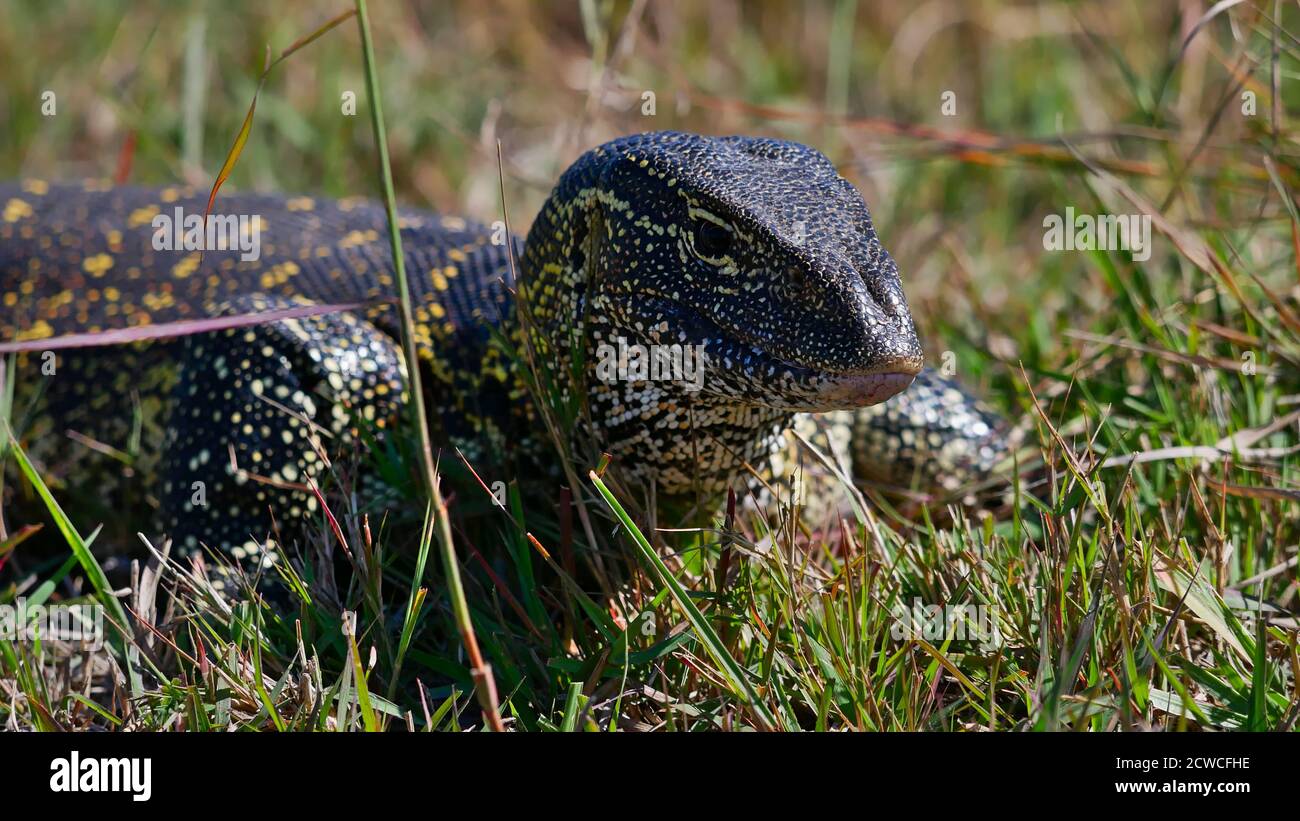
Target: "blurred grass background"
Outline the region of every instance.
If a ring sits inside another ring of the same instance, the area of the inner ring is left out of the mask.
[[[495,141],[501,140],[512,225],[521,233],[562,169],[585,149],[620,133],[660,129],[777,135],[821,148],[862,191],[897,263],[932,366],[951,351],[957,375],[1041,440],[1059,478],[1041,515],[999,523],[856,534],[865,552],[851,561],[832,544],[801,544],[822,576],[789,578],[775,550],[717,605],[731,621],[731,651],[776,684],[766,692],[787,726],[900,728],[1213,726],[1294,728],[1300,715],[1295,618],[1251,639],[1219,606],[1296,608],[1297,485],[1294,424],[1240,446],[1276,447],[1278,456],[1237,462],[1163,458],[1132,470],[1100,470],[1096,498],[1068,477],[1054,433],[1031,413],[1030,385],[1076,454],[1094,444],[1111,457],[1175,446],[1205,446],[1274,422],[1299,405],[1296,234],[1290,192],[1300,185],[1294,129],[1297,4],[1243,2],[1209,18],[1203,2],[713,2],[476,2],[377,3],[371,8],[397,191],[403,203],[492,221],[500,215]],[[133,183],[210,182],[245,116],[263,61],[348,6],[293,1],[280,3],[17,3],[1,27],[0,175],[61,179],[122,174]],[[244,189],[378,195],[357,30],[349,22],[276,68],[260,96],[253,133],[229,184]],[[496,599],[496,579],[469,579],[480,635],[521,727],[562,726],[577,715],[577,696],[605,695],[618,645],[584,621],[547,632],[547,656]],[[1145,264],[1122,252],[1045,253],[1044,215],[1136,211],[1086,164],[1107,169],[1226,262],[1227,275],[1211,276],[1163,235]],[[1018,630],[1006,655],[940,654],[889,642],[886,604],[920,595],[923,601],[997,601]],[[660,689],[635,705],[642,727],[733,726],[732,695],[699,680],[702,658],[664,636],[628,669]],[[447,623],[433,620],[410,657],[463,690],[470,681]],[[675,565],[699,589],[712,584],[712,543]],[[410,665],[389,686],[418,715]],[[57,93],[58,116],[40,115],[43,91]],[[1180,594],[1195,573],[1201,586],[1186,610]],[[357,116],[341,114],[344,93],[356,94]],[[347,682],[347,655],[325,660]],[[642,114],[645,92],[654,92],[654,116]],[[1236,367],[1246,355],[1260,367],[1256,375]]]

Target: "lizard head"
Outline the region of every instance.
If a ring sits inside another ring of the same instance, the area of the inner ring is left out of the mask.
[[[773,422],[796,412],[854,408],[878,403],[907,387],[922,365],[922,355],[894,261],[881,245],[862,197],[820,152],[796,143],[772,139],[659,132],[621,138],[587,152],[563,177],[526,239],[522,282],[532,309],[553,343],[574,328],[585,329],[587,357],[596,366],[615,364],[593,383],[593,393],[613,393],[612,407],[648,422],[664,408],[684,403],[735,408],[745,417]],[[703,368],[694,380],[670,367],[656,379],[627,360],[663,354],[665,366],[703,350]]]

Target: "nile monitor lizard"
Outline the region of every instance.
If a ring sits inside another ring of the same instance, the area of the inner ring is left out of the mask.
[[[525,347],[554,374],[576,374],[598,442],[635,478],[654,483],[660,497],[720,492],[774,451],[774,443],[799,412],[853,412],[846,431],[854,473],[878,480],[952,486],[987,468],[1001,452],[994,418],[956,387],[926,370],[895,265],[876,235],[863,199],[820,152],[783,140],[660,132],[621,138],[587,152],[563,175],[523,241],[459,218],[402,210],[400,221],[414,304],[415,335],[433,427],[476,459],[483,450],[544,449],[545,436],[523,380]],[[200,191],[25,182],[0,186],[0,343],[294,308],[361,303],[359,307],[110,348],[60,349],[52,360],[29,349],[17,373],[21,393],[41,396],[25,438],[59,442],[43,458],[73,463],[94,453],[61,437],[66,428],[102,452],[138,442],[135,470],[156,476],[165,528],[179,544],[227,547],[242,559],[264,551],[273,515],[280,528],[317,509],[304,484],[323,470],[330,450],[362,426],[376,432],[393,423],[405,399],[406,374],[399,343],[394,278],[383,207],[373,202],[250,194],[222,195],[215,213],[257,218],[260,257],[244,260],[238,250],[166,250],[169,219],[205,213]],[[675,345],[704,346],[702,381],[599,376],[595,364],[608,350]],[[521,281],[513,283],[509,251],[516,255]]]

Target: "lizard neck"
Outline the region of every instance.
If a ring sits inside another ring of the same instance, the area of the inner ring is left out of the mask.
[[[588,429],[581,419],[588,419],[597,447],[611,454],[630,477],[654,483],[659,496],[717,495],[752,467],[764,466],[781,431],[790,424],[793,413],[698,389],[675,373],[668,379],[641,378],[627,366],[625,345],[648,347],[660,337],[659,331],[648,333],[620,324],[618,311],[602,285],[602,278],[621,275],[612,261],[602,256],[608,229],[602,210],[611,205],[600,184],[600,168],[592,162],[579,161],[565,174],[535,220],[526,240],[520,266],[519,313],[539,364],[547,370],[564,407],[570,408],[575,430]],[[596,366],[612,355],[624,366],[612,374]],[[696,363],[702,368],[710,367],[706,353]]]

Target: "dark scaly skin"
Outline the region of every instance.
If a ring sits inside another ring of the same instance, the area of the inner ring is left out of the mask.
[[[950,498],[990,473],[1010,455],[1007,424],[997,413],[952,381],[927,368],[918,376],[905,394],[877,405],[855,411],[852,418],[853,461],[855,478],[894,488],[917,488],[941,499]]]
[[[324,468],[321,448],[332,450],[364,420],[379,432],[394,422],[405,388],[393,305],[378,301],[362,312],[329,314],[135,345],[58,351],[54,376],[42,375],[37,360],[19,364],[19,396],[40,394],[35,427],[25,438],[46,461],[62,464],[72,476],[93,474],[99,487],[116,474],[99,454],[61,437],[65,428],[125,451],[133,416],[132,387],[144,393],[144,433],[134,472],[157,477],[165,530],[183,546],[213,545],[241,556],[261,550],[270,528],[269,510],[283,522],[316,508],[316,499],[303,487]],[[383,300],[395,292],[383,209],[372,202],[242,194],[222,196],[217,213],[258,215],[262,222],[261,258],[242,262],[237,251],[208,251],[198,269],[198,252],[154,251],[152,217],[160,209],[202,214],[206,199],[199,192],[181,188],[108,188],[94,184],[59,186],[32,182],[0,185],[0,339],[31,339],[289,307]],[[529,411],[509,366],[488,342],[488,324],[512,315],[506,247],[491,244],[488,228],[459,218],[403,211],[401,218],[415,297],[416,341],[443,439],[455,441],[472,458],[513,438],[524,441]],[[204,504],[193,505],[199,482]]]
[[[779,434],[799,412],[861,408],[901,390],[921,367],[921,355],[894,263],[878,241],[861,197],[818,152],[795,143],[755,138],[712,138],[663,131],[619,139],[586,153],[561,179],[521,247],[514,238],[536,354],[559,373],[567,373],[580,344],[587,364],[603,341],[703,344],[707,357],[703,389],[695,394],[676,382],[605,382],[587,368],[584,389],[596,438],[629,472],[664,496],[719,493],[780,446]],[[301,486],[320,475],[326,454],[366,425],[381,430],[395,421],[405,387],[391,297],[396,293],[381,207],[366,201],[241,194],[220,197],[217,213],[257,215],[262,219],[261,259],[243,263],[234,251],[180,252],[153,250],[151,219],[158,209],[203,213],[201,191],[57,186],[32,181],[0,187],[0,340],[19,340],[315,304],[372,303],[362,311],[301,318],[165,341],[61,353],[59,375],[42,383],[47,418],[116,447],[126,439],[126,409],[147,403],[143,443],[164,442],[163,455],[142,454],[144,473],[158,460],[165,525],[182,544],[227,547],[243,559],[264,551],[272,510],[281,524],[314,510],[315,500]],[[505,245],[493,245],[487,226],[406,210],[400,215],[417,323],[416,344],[427,381],[433,425],[474,459],[486,452],[537,451],[540,425],[515,364],[490,339],[494,327],[521,344]],[[899,409],[884,440],[855,431],[853,458],[907,472],[899,418],[916,419],[928,409],[908,404],[906,392],[886,407]],[[37,381],[31,360],[19,371],[20,387]],[[195,482],[202,482],[206,504],[193,508]]]

